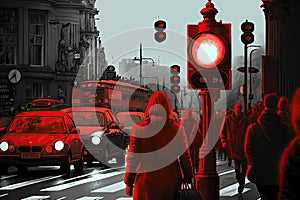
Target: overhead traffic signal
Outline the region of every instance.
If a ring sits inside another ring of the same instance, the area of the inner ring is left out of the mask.
[[[172,83],[171,88],[171,90],[175,93],[179,93],[180,91],[180,85],[179,87],[180,80],[180,76],[178,75],[180,72],[180,66],[178,65],[174,65],[170,66],[170,75],[171,73],[170,80],[171,85]]]
[[[189,89],[208,89],[206,88],[215,89],[231,89],[231,24],[224,24],[221,22],[216,22],[214,19],[209,21],[205,20],[196,24],[188,24],[187,27],[187,57],[187,69],[188,85]],[[201,10],[201,14],[207,11]]]
[[[245,22],[241,24],[241,29],[243,32],[241,36],[241,40],[245,45],[250,44],[254,42],[254,37],[253,33],[254,29],[254,23],[250,22],[249,22],[246,20]]]
[[[164,32],[166,28],[166,22],[162,20],[159,20],[155,22],[154,25],[154,29],[158,32],[155,32],[154,37],[156,41],[160,43],[161,42],[165,41],[166,39],[166,33]]]
[[[116,74],[115,67],[113,65],[109,65],[109,67],[108,65],[104,72],[104,79],[111,80],[116,78]]]

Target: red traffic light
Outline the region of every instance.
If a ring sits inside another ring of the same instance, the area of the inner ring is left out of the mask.
[[[162,20],[159,20],[155,22],[154,25],[155,30],[160,31],[164,31],[166,28],[166,22]]]
[[[172,84],[171,89],[174,93],[179,93],[180,91],[180,86],[178,85],[173,85]]]
[[[241,29],[243,32],[241,36],[241,40],[245,45],[250,44],[254,42],[254,36],[252,32],[254,31],[254,23],[250,22],[249,22],[246,20],[247,21],[241,24]]]
[[[254,35],[251,33],[244,33],[241,35],[241,39],[242,43],[246,44],[250,44],[254,42]]]
[[[246,19],[246,22],[242,23],[241,26],[241,30],[244,32],[253,32],[254,30],[254,23],[250,22],[249,23]]]
[[[166,33],[164,32],[156,32],[154,36],[156,41],[159,42],[164,42],[162,41],[166,40]]]
[[[173,84],[179,84],[180,82],[180,76],[176,75],[174,75],[170,77],[170,83]]]
[[[170,73],[173,74],[179,74],[180,72],[180,66],[178,65],[172,65],[170,68]]]

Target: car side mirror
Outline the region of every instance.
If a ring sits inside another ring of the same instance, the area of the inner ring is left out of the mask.
[[[74,126],[71,130],[71,133],[74,133],[79,134],[80,133],[80,129],[75,127]]]

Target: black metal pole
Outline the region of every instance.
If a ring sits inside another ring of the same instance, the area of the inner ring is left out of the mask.
[[[140,59],[139,57],[140,65],[140,87],[143,83],[142,78],[142,43],[140,43]]]
[[[252,90],[252,72],[251,74],[249,70],[249,102],[248,107],[250,110],[251,106],[253,97]],[[259,49],[254,49],[252,50],[251,50],[250,54],[249,67],[252,67],[252,53],[257,50]]]
[[[247,72],[248,74],[247,69],[247,44],[245,44],[244,47],[244,86],[243,90],[244,94],[243,93],[244,101],[244,112],[246,112],[247,108]]]

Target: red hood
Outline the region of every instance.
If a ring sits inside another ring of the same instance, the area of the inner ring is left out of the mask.
[[[103,131],[104,127],[96,126],[76,126],[80,131],[80,135],[89,135],[95,132],[96,131]]]
[[[33,146],[43,146],[43,145],[52,143],[58,140],[64,141],[68,135],[69,134],[45,134],[29,133],[23,134],[25,133],[9,133],[5,135],[4,135],[2,139],[2,140],[5,139],[11,142],[13,141],[13,144],[16,146],[30,145],[31,144]]]

